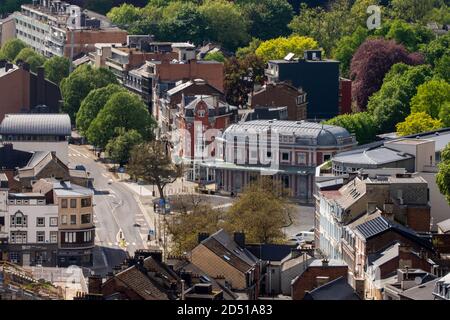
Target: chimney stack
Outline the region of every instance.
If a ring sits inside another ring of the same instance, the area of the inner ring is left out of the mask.
[[[89,277],[88,282],[88,290],[89,294],[101,294],[102,292],[102,280],[101,276],[97,275],[93,275]]]

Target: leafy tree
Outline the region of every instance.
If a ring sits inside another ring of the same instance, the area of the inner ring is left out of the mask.
[[[29,64],[30,68],[31,71],[36,72],[37,72],[38,67],[43,66],[44,62],[45,64],[45,59],[42,55],[36,54],[28,57],[25,61],[25,62]]]
[[[256,51],[262,42],[262,41],[256,38],[253,38],[247,46],[239,48],[236,52],[236,57],[240,59],[244,58],[248,55],[255,54]]]
[[[330,54],[335,46],[336,42],[345,35],[349,35],[354,31],[357,26],[353,21],[350,15],[350,10],[351,8],[349,0],[339,0],[330,2],[328,10],[321,7],[309,7],[304,3],[302,3],[298,15],[294,17],[288,27],[297,35],[310,37],[318,41],[322,48],[325,50],[326,54]],[[346,20],[346,24],[342,22]]]
[[[1,53],[5,56],[7,60],[12,61],[14,61],[16,57],[20,52],[22,49],[26,48],[26,44],[22,41],[18,39],[13,39],[9,40],[3,45],[1,49]]]
[[[33,49],[29,47],[25,47],[17,54],[13,62],[17,64],[20,61],[26,61],[28,58],[37,54]]]
[[[410,113],[410,102],[412,98],[417,92],[417,87],[431,78],[432,74],[431,66],[426,65],[412,66],[408,66],[404,64],[396,64],[391,69],[384,79],[383,85],[379,91],[370,97],[367,110],[371,113],[378,128],[378,133],[383,133],[395,131],[395,126],[398,122],[402,122]]]
[[[180,255],[193,249],[198,243],[198,233],[201,232],[212,234],[219,230],[222,225],[226,214],[221,210],[213,209],[210,203],[195,194],[178,196],[171,200],[171,208],[176,214],[172,216],[170,221],[167,225],[173,243],[171,250],[172,254]]]
[[[438,117],[443,123],[445,127],[450,127],[450,104],[446,103],[448,104],[444,107],[442,107],[439,113],[439,117]]]
[[[391,4],[394,15],[398,18],[402,18],[409,22],[418,22],[422,21],[425,17],[433,8],[437,0],[391,0]]]
[[[426,62],[434,66],[435,66],[438,61],[445,55],[450,55],[450,32],[444,35],[437,38],[426,45],[421,45],[420,51],[425,57]]]
[[[138,145],[133,148],[128,166],[129,173],[132,177],[139,179],[149,184],[156,185],[158,189],[161,199],[165,199],[165,195],[164,191],[166,186],[176,181],[183,173],[182,167],[172,162],[166,143],[162,141],[153,140],[155,141],[148,142]]]
[[[215,52],[211,52],[207,54],[204,58],[204,60],[209,61],[213,61],[222,62],[222,64],[225,60],[225,57],[221,51],[217,51]]]
[[[260,181],[250,184],[244,191],[236,202],[232,206],[227,213],[225,228],[231,231],[239,231],[244,232],[249,242],[256,243],[271,243],[283,241],[284,235],[281,229],[290,223],[290,215],[292,208],[284,195],[280,193],[281,187],[269,179],[260,179]]]
[[[159,31],[158,36],[162,39],[167,39],[173,41],[185,41],[187,39],[199,45],[205,38],[205,30],[207,30],[207,22],[197,6],[191,2],[174,1],[168,4],[162,11],[162,19],[158,27]]]
[[[441,161],[439,164],[439,171],[436,176],[436,181],[440,191],[446,198],[448,203],[450,204],[450,143],[448,143],[446,147],[442,150],[441,155]]]
[[[353,95],[360,110],[365,110],[369,97],[380,89],[385,75],[394,64],[401,62],[412,65],[423,63],[421,57],[413,54],[409,54],[403,46],[398,44],[391,40],[377,39],[368,39],[358,48],[352,59],[350,69],[350,75],[354,82],[352,86]]]
[[[259,39],[266,40],[282,36],[287,36],[289,33],[289,29],[287,25],[292,19],[293,15],[293,9],[290,3],[286,0],[241,0],[236,2],[243,8],[245,18],[249,23],[249,32],[251,36]]]
[[[77,128],[82,134],[86,134],[92,122],[97,116],[100,111],[106,104],[112,95],[118,92],[124,92],[127,90],[119,85],[115,84],[111,84],[104,87],[92,90],[89,93],[83,100],[81,104],[80,108],[76,116],[76,124]]]
[[[443,80],[434,80],[434,79],[420,85],[417,89],[417,93],[411,100],[411,112],[424,112],[431,116],[434,119],[438,119],[442,109],[446,109],[450,108],[450,84]]]
[[[146,106],[137,95],[127,92],[120,91],[112,95],[104,106],[99,112],[96,117],[91,123],[87,131],[87,139],[94,145],[103,148],[107,145],[108,141],[116,136],[116,128],[122,128],[126,130],[136,129],[145,140],[153,138],[153,131],[156,124],[152,117],[149,113]]]
[[[434,70],[436,76],[448,82],[450,82],[450,53],[443,55],[436,63]]]
[[[265,62],[276,59],[283,59],[287,54],[291,52],[299,56],[303,56],[304,51],[310,49],[318,49],[318,43],[313,39],[308,37],[300,36],[292,36],[288,38],[281,37],[274,39],[268,40],[261,43],[258,48],[255,52],[257,56],[261,57]]]
[[[29,0],[2,0],[0,4],[0,15],[5,14],[13,13],[14,12],[20,10],[20,6],[23,4],[31,3],[33,1]]]
[[[45,72],[47,78],[54,83],[59,84],[63,78],[68,77],[70,72],[70,66],[71,62],[65,57],[54,56],[46,60],[44,64]]]
[[[450,24],[450,8],[447,4],[443,3],[440,7],[436,7],[431,10],[425,17],[425,21],[434,22],[439,23],[437,24],[445,25]]]
[[[439,129],[443,127],[443,123],[439,120],[435,120],[428,114],[424,112],[414,112],[406,118],[404,122],[401,122],[396,125],[397,133],[401,136],[405,136]]]
[[[338,41],[333,55],[336,60],[340,61],[340,71],[343,76],[349,76],[350,63],[355,52],[358,48],[365,40],[368,36],[368,32],[366,28],[358,27],[354,33],[350,36],[345,36]]]
[[[325,122],[326,124],[338,126],[342,127],[348,130],[349,132],[354,133],[359,144],[365,144],[371,142],[375,140],[378,129],[371,114],[367,112],[359,112],[357,113],[340,115],[329,120]]]
[[[219,42],[225,47],[229,49],[235,49],[241,45],[247,43],[250,37],[247,31],[248,27],[247,22],[238,6],[231,2],[224,0],[205,0],[203,4],[198,8],[207,21],[210,40]]]
[[[105,150],[109,157],[116,163],[123,165],[127,163],[130,157],[131,151],[135,145],[142,144],[143,140],[141,134],[137,131],[133,129],[126,132],[123,128],[117,128],[117,136],[109,140]]]
[[[227,102],[236,106],[242,106],[246,105],[248,99],[248,95],[253,89],[255,84],[262,84],[264,79],[264,74],[265,64],[263,60],[254,54],[250,54],[240,59],[233,57],[226,59],[224,66],[224,71],[225,75],[224,80],[225,94]]]
[[[83,65],[79,67],[66,78],[61,81],[60,86],[64,102],[62,110],[70,115],[73,122],[75,121],[77,113],[84,98],[88,95],[91,90],[103,87],[109,84],[117,84],[116,78],[112,72],[104,68],[94,68],[89,65]]]
[[[121,27],[127,28],[134,23],[142,18],[142,14],[140,8],[136,7],[131,4],[125,3],[120,6],[112,8],[108,13],[107,16],[113,23]]]
[[[431,31],[425,27],[417,24],[413,25],[401,20],[396,20],[391,23],[390,28],[386,36],[387,39],[394,39],[397,43],[402,44],[410,51],[417,51],[419,44],[429,43],[433,39],[433,35]]]

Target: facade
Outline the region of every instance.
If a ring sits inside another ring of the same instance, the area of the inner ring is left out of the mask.
[[[216,156],[217,160],[201,165],[206,168],[215,169],[217,189],[229,193],[241,193],[246,185],[263,175],[269,175],[275,180],[280,182],[285,188],[290,190],[291,196],[301,201],[311,201],[314,187],[314,174],[316,166],[328,161],[338,152],[351,149],[356,143],[355,137],[349,133],[344,128],[303,121],[289,121],[255,120],[232,125],[225,130],[221,138],[217,139],[221,152]],[[278,148],[270,147],[275,140],[278,144]],[[248,138],[249,143],[242,143]]]
[[[13,39],[15,36],[16,32],[15,27],[15,22],[14,20],[11,16],[4,19],[0,19],[0,47],[4,45],[7,41]]]
[[[322,59],[322,52],[319,50],[307,50],[302,59],[286,60],[272,60],[268,62],[268,66],[265,72],[269,83],[288,82],[296,88],[302,88],[308,94],[307,120],[322,120],[329,119],[339,114],[340,105],[339,98],[339,61]]]
[[[422,178],[405,174],[389,175],[383,175],[383,170],[371,172],[366,176],[357,177],[340,188],[332,190],[318,190],[316,196],[316,240],[322,253],[333,259],[342,259],[341,240],[344,234],[344,228],[366,214],[373,216],[380,214],[391,217],[414,230],[421,232],[430,232],[430,211],[427,182]]]
[[[9,113],[32,112],[39,112],[39,109],[45,109],[49,112],[59,112],[60,108],[61,95],[59,87],[55,84],[45,79],[44,69],[39,67],[37,73],[30,72],[28,64],[23,63],[18,66],[8,63],[4,60],[0,62],[0,121],[3,121],[5,115]]]
[[[450,128],[446,128],[435,131],[405,137],[382,141],[359,147],[353,150],[336,155],[332,160],[332,167],[328,174],[316,174],[316,179],[323,181],[328,181],[356,174],[358,170],[363,169],[398,168],[404,168],[408,172],[421,177],[427,181],[430,195],[430,200],[432,224],[432,230],[437,230],[437,224],[449,218],[450,206],[443,195],[439,191],[435,178],[440,160],[440,154],[447,144],[450,143]]]
[[[208,149],[214,137],[208,137],[204,135],[207,130],[215,130],[217,136],[231,124],[237,122],[238,112],[237,107],[231,106],[227,103],[223,101],[217,96],[209,96],[197,95],[195,96],[183,96],[181,103],[178,106],[178,110],[174,116],[174,124],[177,129],[180,129],[181,150],[179,150],[179,156],[189,163],[191,169],[187,174],[188,179],[194,181],[210,181],[214,180],[214,172],[207,169],[205,174],[202,174],[200,164],[204,161],[203,152]]]
[[[235,234],[234,238],[226,233],[224,230],[220,230],[213,235],[199,234],[199,243],[189,254],[189,261],[202,270],[210,277],[215,278],[225,278],[226,282],[226,286],[230,287],[233,291],[239,292],[245,294],[250,300],[258,298],[259,292],[259,284],[261,267],[257,258],[246,249],[244,247],[245,241],[242,234]]]
[[[55,0],[40,0],[30,4],[21,5],[21,12],[17,12],[12,15],[15,20],[16,38],[20,39],[39,53],[47,57],[56,56],[63,56],[72,58],[81,54],[90,52],[95,50],[95,44],[100,42],[113,43],[126,43],[127,32],[113,26],[105,17],[95,13],[84,10],[77,6]]]
[[[161,128],[161,134],[164,135],[177,128],[174,122],[175,115],[178,111],[179,105],[182,101],[184,96],[194,96],[198,95],[209,96],[214,96],[223,101],[223,92],[217,89],[202,79],[195,79],[184,82],[181,81],[173,88],[165,92],[165,93],[162,97],[161,95],[159,104],[161,108],[160,118]]]
[[[57,157],[64,163],[68,164],[68,138],[71,134],[71,126],[70,117],[66,114],[7,114],[0,125],[0,134],[3,142],[11,143],[16,150],[29,151],[42,151],[55,152]]]
[[[261,88],[250,95],[248,103],[251,108],[264,108],[287,107],[288,116],[286,120],[295,121],[306,120],[307,116],[307,95],[302,88],[298,89],[286,83],[268,83]]]
[[[348,114],[352,112],[352,81],[341,77],[342,78],[339,78],[339,114]]]

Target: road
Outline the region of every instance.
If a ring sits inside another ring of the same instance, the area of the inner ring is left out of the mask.
[[[92,269],[95,273],[104,275],[126,258],[127,252],[131,255],[138,249],[144,249],[147,245],[147,235],[151,226],[147,222],[136,199],[136,195],[131,190],[121,183],[116,181],[110,182],[113,178],[111,174],[102,163],[98,162],[93,154],[83,146],[69,145],[69,167],[73,168],[77,165],[83,165],[94,180],[94,221],[96,228],[96,247],[94,250],[94,265]]]

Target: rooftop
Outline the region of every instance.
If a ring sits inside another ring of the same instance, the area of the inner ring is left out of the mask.
[[[443,232],[446,233],[450,232],[450,217],[449,219],[442,221],[438,223],[437,224],[438,228]]]
[[[71,136],[71,124],[69,114],[6,114],[4,119],[0,125],[0,135],[43,135],[66,136]]]
[[[347,279],[343,277],[340,277],[323,285],[305,294],[304,300],[361,300],[357,295],[353,289],[348,283]]]

